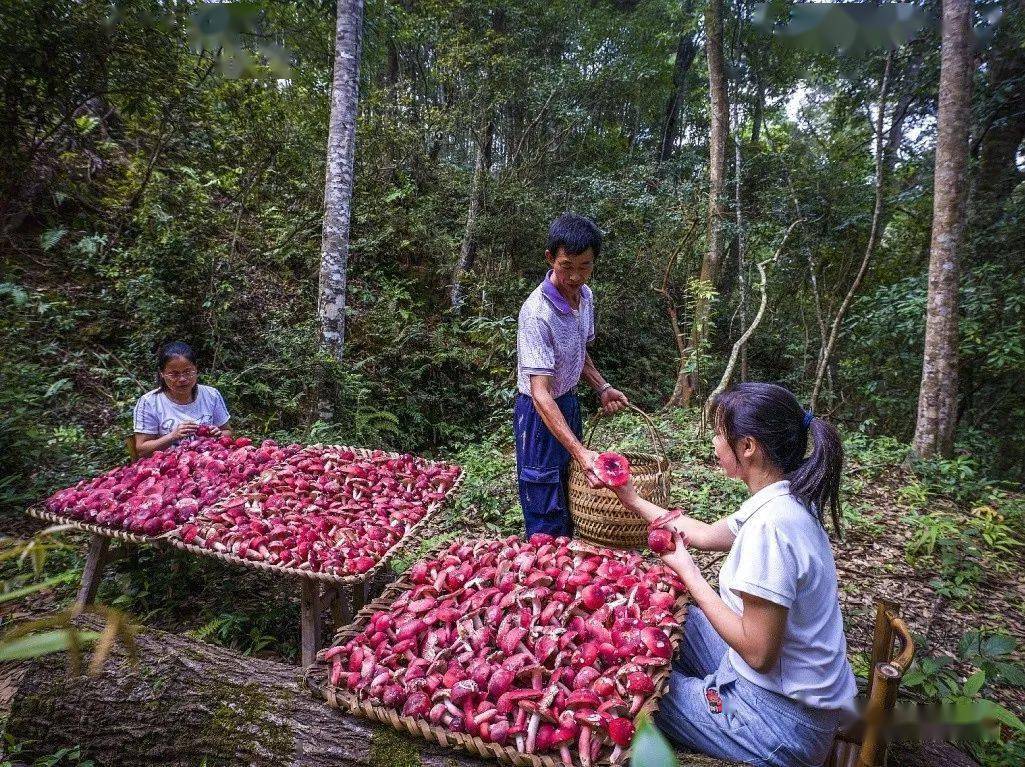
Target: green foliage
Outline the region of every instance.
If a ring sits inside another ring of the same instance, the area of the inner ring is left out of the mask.
[[[61,749],[45,755],[36,757],[31,763],[31,767],[95,767],[95,763],[83,754],[81,747],[75,746]],[[35,744],[16,741],[4,734],[5,745],[3,751],[5,758],[0,763],[0,767],[17,767],[28,764],[19,758],[26,749]]]
[[[632,751],[631,764],[637,767],[678,767],[679,763],[669,743],[647,717],[639,717],[634,737],[631,745]]]

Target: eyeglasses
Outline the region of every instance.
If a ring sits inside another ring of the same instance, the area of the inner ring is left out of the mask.
[[[189,372],[179,373],[162,373],[163,377],[174,380],[182,380],[186,381],[196,377],[198,372],[194,370]]]

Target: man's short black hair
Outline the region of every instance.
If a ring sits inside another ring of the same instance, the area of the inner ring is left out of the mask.
[[[549,229],[547,249],[551,253],[553,258],[557,257],[561,247],[567,255],[578,255],[591,247],[595,258],[599,255],[602,243],[602,234],[600,229],[590,218],[571,212],[565,212],[552,222]]]

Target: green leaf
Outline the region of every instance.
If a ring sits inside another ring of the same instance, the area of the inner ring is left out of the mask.
[[[67,229],[61,227],[59,228],[45,230],[40,236],[40,243],[43,250],[48,251],[55,247],[67,233]]]
[[[996,702],[985,699],[978,702],[987,708],[987,714],[998,721],[1020,732],[1025,732],[1025,723],[1018,716],[1008,709]]]
[[[654,726],[649,719],[645,718],[640,721],[632,742],[632,754],[631,763],[632,767],[680,767],[673,751],[667,740]]]
[[[69,631],[65,629],[58,629],[36,634],[32,634],[14,639],[8,642],[0,642],[0,661],[12,661],[29,659],[67,650],[69,645]],[[89,631],[78,631],[77,634],[80,644],[92,643],[101,635],[97,632]]]
[[[9,296],[15,306],[23,306],[28,300],[28,295],[24,289],[17,285],[6,283],[0,283],[0,296]]]
[[[0,594],[0,604],[18,599],[33,593],[44,590],[56,585],[77,579],[77,573],[73,572],[67,572],[62,574],[38,583],[32,584]]]
[[[1025,686],[1025,668],[1020,664],[1001,661],[991,663],[996,676],[1001,681],[1009,685],[1019,687]]]
[[[980,670],[974,673],[965,683],[963,689],[963,694],[969,697],[973,697],[979,693],[986,681],[986,675],[984,671]]]
[[[1014,651],[1017,643],[1014,637],[1006,634],[995,634],[986,638],[981,647],[982,653],[991,657],[1006,655]]]
[[[50,385],[44,395],[44,398],[49,399],[71,385],[70,379],[62,378]]]

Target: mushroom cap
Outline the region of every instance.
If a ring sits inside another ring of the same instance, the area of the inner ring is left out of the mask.
[[[654,683],[651,677],[645,672],[638,671],[630,673],[627,677],[626,686],[628,692],[634,694],[644,694],[654,692]]]
[[[540,664],[530,661],[514,672],[516,679],[522,679],[531,676],[533,673],[541,668]]]
[[[567,697],[565,707],[572,709],[596,709],[602,702],[599,696],[592,690],[588,688],[581,688],[574,691]]]
[[[549,743],[553,746],[557,746],[574,741],[579,732],[579,727],[574,721],[571,726],[560,726],[554,732]]]
[[[610,722],[608,726],[608,731],[611,738],[616,745],[623,747],[629,746],[635,731],[634,724],[628,719],[622,717],[618,717]]]
[[[602,717],[593,710],[576,711],[576,721],[582,726],[593,728],[600,728],[604,723]]]
[[[616,695],[602,702],[598,709],[599,713],[609,713],[613,715],[620,714],[625,714],[629,709],[628,703]]]

